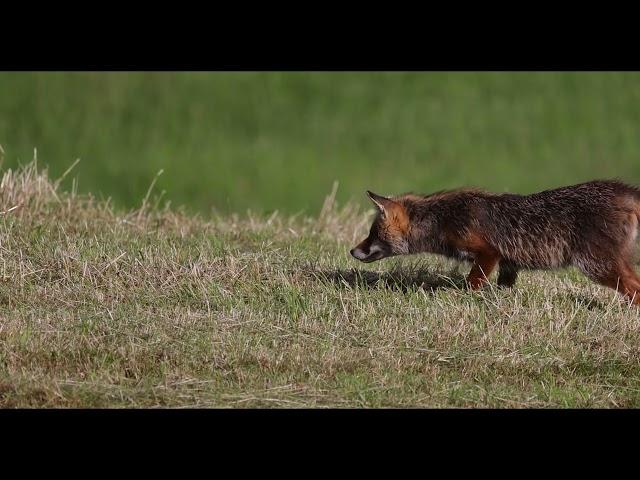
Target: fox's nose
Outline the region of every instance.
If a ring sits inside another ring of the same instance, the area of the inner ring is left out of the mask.
[[[359,260],[361,260],[367,257],[367,255],[359,248],[357,247],[350,250],[351,255],[355,258]]]

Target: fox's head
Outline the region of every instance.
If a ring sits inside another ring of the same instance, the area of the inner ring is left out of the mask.
[[[351,255],[358,260],[369,263],[386,257],[409,253],[408,244],[408,238],[410,227],[410,221],[405,207],[397,201],[367,191],[367,195],[379,210],[370,229],[369,236],[350,251]]]

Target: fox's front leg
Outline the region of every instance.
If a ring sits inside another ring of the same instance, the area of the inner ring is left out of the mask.
[[[502,258],[499,263],[499,274],[497,280],[498,286],[508,288],[513,287],[516,281],[518,273],[518,267],[509,261]]]
[[[486,283],[488,283],[488,277],[495,268],[500,258],[497,255],[489,253],[481,253],[476,256],[473,266],[467,278],[467,282],[473,290],[479,289]]]

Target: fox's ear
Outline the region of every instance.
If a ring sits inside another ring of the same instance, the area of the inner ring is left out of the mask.
[[[390,209],[395,202],[388,198],[374,193],[370,191],[367,191],[367,195],[380,211],[380,212],[384,214],[386,210]]]
[[[402,204],[389,198],[378,195],[368,190],[367,194],[372,201],[378,208],[385,220],[396,227],[401,233],[405,233],[409,230],[410,221],[406,211]]]

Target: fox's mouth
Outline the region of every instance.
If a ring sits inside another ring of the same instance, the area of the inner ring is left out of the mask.
[[[363,251],[356,248],[350,252],[353,257],[360,261],[364,263],[370,263],[383,258],[386,256],[384,252],[380,250],[377,250],[365,256]]]
[[[375,252],[367,257],[359,260],[365,263],[371,263],[377,260],[381,260],[385,256],[383,252]]]

